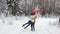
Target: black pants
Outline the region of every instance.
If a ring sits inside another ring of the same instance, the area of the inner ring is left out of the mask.
[[[34,28],[35,23],[32,23],[31,26],[31,31],[35,31],[35,26]]]
[[[23,24],[23,26],[22,27],[26,25],[28,26],[24,27],[24,29],[28,27],[30,24],[31,26],[31,31],[35,31],[34,23],[33,22],[29,20],[27,23]]]

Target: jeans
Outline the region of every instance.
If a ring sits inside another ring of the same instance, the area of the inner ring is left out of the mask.
[[[23,24],[23,26],[21,26],[25,28],[24,29],[28,28],[27,27],[31,25],[31,31],[35,31],[34,23],[31,23],[33,22],[29,20],[27,23]],[[26,25],[28,26],[24,27]]]
[[[32,23],[31,26],[31,31],[35,31],[34,23]]]

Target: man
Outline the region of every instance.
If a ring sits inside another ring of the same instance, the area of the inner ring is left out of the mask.
[[[35,28],[34,25],[35,25],[36,16],[35,13],[31,13],[30,20],[27,23],[24,24],[23,25],[22,27],[26,25],[27,25],[24,29],[27,28],[29,25],[31,25],[31,31],[35,31]],[[27,25],[28,24],[28,25]]]

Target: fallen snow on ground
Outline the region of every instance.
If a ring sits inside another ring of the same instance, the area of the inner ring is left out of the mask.
[[[35,32],[31,31],[30,30],[30,25],[27,29],[23,29],[21,26],[25,23],[28,22],[29,18],[24,16],[19,17],[21,16],[14,16],[2,17],[1,15],[0,20],[0,34],[60,34],[60,28],[58,26],[57,28],[56,22],[58,22],[58,18],[51,18],[39,17],[36,19],[35,28],[36,29]],[[53,25],[54,24],[56,25]]]

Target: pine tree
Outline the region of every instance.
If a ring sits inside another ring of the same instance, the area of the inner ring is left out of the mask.
[[[18,5],[19,1],[20,0],[5,0],[7,1],[8,9],[10,10],[11,8],[12,14],[13,15],[15,15],[13,16],[17,15],[17,12],[19,12],[19,5],[18,7],[19,3]]]

